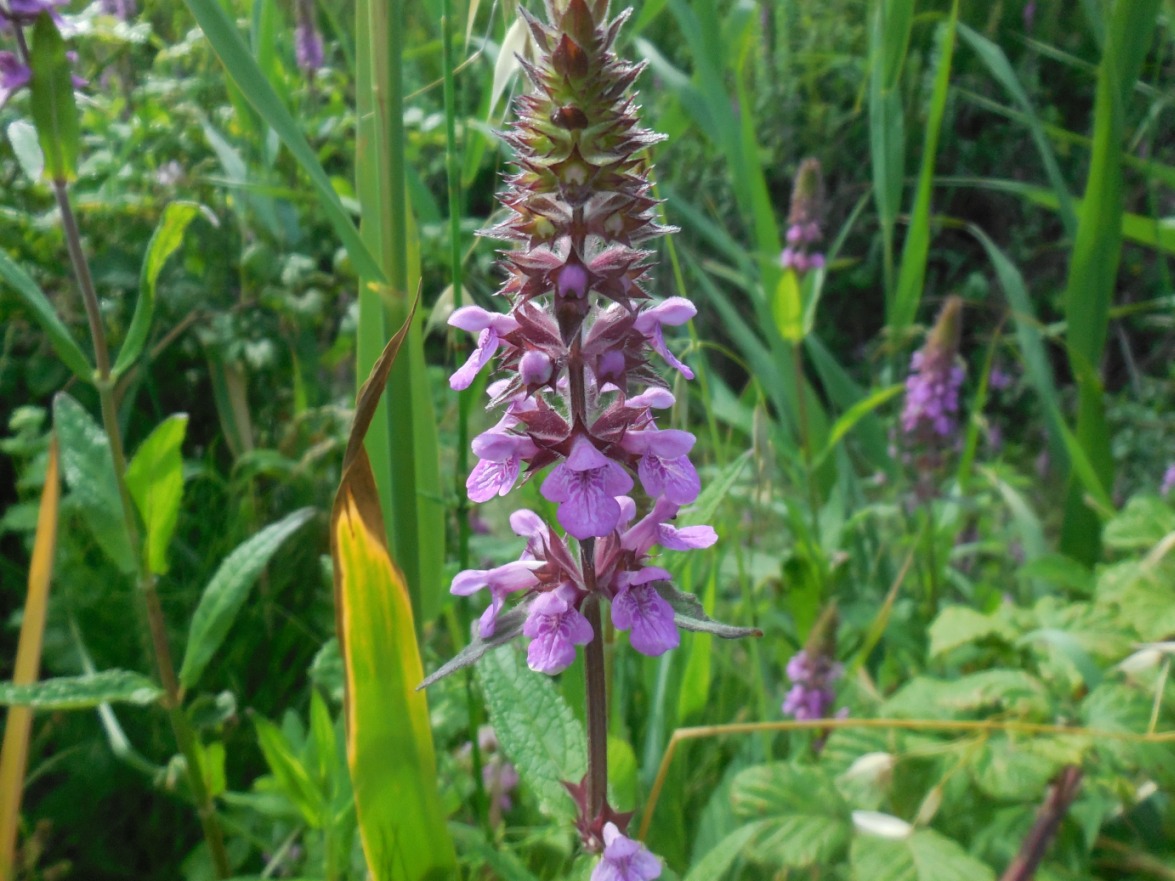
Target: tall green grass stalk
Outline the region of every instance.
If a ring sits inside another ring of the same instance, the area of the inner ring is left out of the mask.
[[[1077,440],[1092,465],[1101,486],[1108,490],[1113,485],[1113,467],[1099,366],[1104,349],[1122,245],[1124,205],[1122,159],[1125,124],[1124,112],[1153,36],[1159,0],[1136,0],[1115,4],[1109,14],[1095,92],[1093,150],[1076,236],[1070,260],[1065,297],[1069,363],[1078,387]],[[1061,540],[1062,551],[1084,562],[1093,564],[1100,554],[1100,517],[1085,501],[1085,491],[1075,474],[1071,474]]]

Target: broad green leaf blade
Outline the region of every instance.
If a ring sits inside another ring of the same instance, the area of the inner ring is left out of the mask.
[[[38,680],[58,524],[60,487],[58,445],[54,437],[50,444],[28,577],[28,587],[22,615],[12,684],[20,686],[31,684]],[[10,707],[4,726],[3,746],[0,750],[0,877],[12,877],[20,809],[25,779],[33,711],[27,707]]]
[[[417,881],[456,875],[455,857],[438,796],[434,749],[425,694],[414,688],[423,677],[410,600],[404,580],[388,555],[377,490],[362,446],[344,476],[335,505],[331,525],[339,638],[343,653],[346,678],[347,751],[363,847],[375,881]]]
[[[217,0],[186,0],[187,5],[232,79],[261,116],[273,129],[294,158],[310,178],[321,207],[347,252],[356,271],[362,275],[383,279],[382,271],[362,240],[298,124],[286,109],[261,70],[234,24]]]
[[[8,126],[7,133],[15,155],[23,171],[30,182],[37,183],[41,181],[45,165],[45,161],[38,140],[35,126],[23,119],[13,122]]]
[[[849,842],[852,829],[850,809],[828,775],[821,768],[781,762],[744,769],[732,782],[731,799],[736,815],[745,820],[759,821],[759,831],[747,849],[756,860],[778,868],[802,868],[816,864],[830,865],[839,861]]]
[[[344,666],[347,755],[363,847],[373,881],[422,881],[456,876],[456,856],[447,831],[437,788],[435,755],[425,694],[415,687],[424,678],[410,599],[405,581],[388,552],[385,526],[375,479],[364,445],[364,434],[380,411],[378,405],[392,365],[411,327],[411,315],[387,344],[359,393],[354,424],[344,456],[343,476],[332,511],[331,537],[338,638]]]
[[[183,490],[183,459],[180,451],[185,436],[188,419],[187,414],[176,414],[161,423],[141,445],[127,469],[126,483],[145,527],[145,555],[149,570],[157,576],[168,572],[167,551],[176,527]]]
[[[983,640],[990,637],[996,637],[1009,644],[1014,640],[1015,634],[1008,622],[1000,618],[983,614],[967,606],[949,606],[942,610],[929,629],[929,656],[933,658],[957,648]]]
[[[934,183],[934,173],[939,138],[947,100],[955,41],[955,32],[960,5],[956,0],[952,4],[950,15],[936,34],[938,42],[938,63],[926,126],[918,184],[910,219],[910,225],[903,249],[896,292],[889,324],[891,332],[899,333],[913,322],[923,293],[930,242],[931,197]]]
[[[519,651],[508,647],[487,654],[478,667],[489,717],[505,754],[516,767],[522,780],[535,794],[547,815],[560,821],[570,821],[574,816],[574,806],[563,782],[579,783],[586,772],[586,740],[583,729],[549,677],[532,671],[522,662]]]
[[[77,507],[98,544],[123,573],[132,573],[136,567],[122,514],[123,508],[114,474],[114,466],[108,438],[96,421],[71,397],[61,392],[54,398],[54,423],[61,447],[62,471],[67,485],[71,491],[65,502]]]
[[[958,843],[930,829],[918,829],[902,839],[893,839],[867,834],[859,834],[853,842],[851,860],[854,881],[994,881],[995,874],[992,869],[969,855]]]
[[[48,679],[30,684],[19,685],[11,682],[0,683],[0,705],[30,707],[41,710],[65,710],[90,709],[105,703],[128,703],[142,705],[154,703],[164,693],[151,680],[138,673],[122,670],[108,670],[91,675]]]
[[[313,509],[305,508],[294,512],[282,520],[266,527],[236,548],[221,564],[204,590],[190,625],[188,642],[179,676],[181,684],[186,688],[194,686],[226,637],[255,580],[284,542],[314,515]]]
[[[157,279],[166,261],[181,244],[188,225],[199,214],[200,205],[190,202],[172,202],[167,207],[148,245],[140,277],[139,296],[127,334],[112,372],[117,376],[131,366],[141,353],[147,340],[154,312]]]
[[[41,13],[33,28],[33,40],[30,62],[32,77],[30,85],[32,115],[45,161],[45,172],[52,181],[64,183],[75,179],[79,150],[78,115],[73,92],[72,67],[66,53],[65,44],[50,14]]]
[[[61,320],[46,296],[35,282],[0,249],[0,278],[15,294],[47,336],[56,354],[77,378],[87,383],[92,380],[94,369],[88,359]]]

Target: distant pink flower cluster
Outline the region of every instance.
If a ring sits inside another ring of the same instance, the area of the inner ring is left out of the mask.
[[[808,158],[802,162],[795,177],[789,213],[789,223],[786,234],[786,245],[780,257],[781,267],[791,269],[801,275],[811,270],[822,269],[825,265],[825,255],[816,248],[823,237],[820,222],[823,198],[823,183],[820,163],[815,158]]]

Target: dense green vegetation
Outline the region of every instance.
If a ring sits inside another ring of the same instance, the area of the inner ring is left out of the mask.
[[[1175,879],[1175,687],[1168,681],[1175,636],[1173,286],[1175,3],[1146,0],[963,3],[944,0],[640,0],[615,43],[621,58],[648,63],[636,84],[641,125],[667,137],[649,148],[654,214],[677,233],[647,240],[654,266],[641,281],[654,298],[689,297],[697,317],[665,332],[668,348],[697,374],[692,383],[652,358],[676,399],[660,426],[691,431],[703,491],[675,525],[713,525],[717,544],[655,560],[716,619],[763,631],[757,640],[683,632],[679,649],[647,658],[607,629],[609,798],[674,879]],[[27,769],[0,767],[1,870],[16,879],[417,878],[587,879],[600,859],[583,855],[565,782],[585,775],[584,654],[553,678],[529,671],[521,643],[418,692],[415,685],[464,649],[487,600],[448,593],[455,574],[515,562],[525,542],[510,531],[509,514],[522,506],[557,522],[540,477],[482,505],[466,499],[470,441],[502,416],[482,409],[489,371],[460,393],[448,381],[473,346],[447,319],[464,303],[504,312],[499,246],[476,233],[507,219],[499,200],[513,151],[499,140],[528,84],[517,57],[538,57],[515,2],[335,0],[146,0],[65,4],[64,44],[48,15],[19,24],[32,52],[32,85],[0,90],[0,631],[6,760],[27,740]],[[370,492],[350,437],[358,386],[406,319],[403,342],[367,436]],[[919,376],[964,368],[948,427],[918,417]],[[57,460],[63,480],[51,580],[40,579],[34,548]],[[380,499],[400,582],[361,535],[367,509],[346,499]],[[785,267],[790,227],[817,223],[824,266]],[[79,243],[96,292],[91,315],[69,244]],[[795,687],[820,693],[815,712],[797,711]],[[22,53],[12,27],[0,29],[0,53]]]

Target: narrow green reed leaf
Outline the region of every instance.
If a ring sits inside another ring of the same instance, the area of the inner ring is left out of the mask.
[[[1113,484],[1113,465],[1104,408],[1103,392],[1097,369],[1104,347],[1121,252],[1124,203],[1121,159],[1125,135],[1124,106],[1130,96],[1154,32],[1159,0],[1139,0],[1129,3],[1116,3],[1110,12],[1095,94],[1093,148],[1077,234],[1070,260],[1065,299],[1070,364],[1078,385],[1078,408],[1076,438],[1094,470],[1098,485],[1104,488]],[[1061,538],[1061,550],[1082,562],[1093,563],[1100,553],[1100,523],[1097,513],[1086,504],[1081,485],[1089,482],[1075,474],[1071,479]]]
[[[401,6],[361,2],[357,7],[358,60],[357,99],[361,119],[357,149],[357,180],[363,220],[361,234],[376,255],[387,282],[361,273],[358,376],[366,375],[387,338],[387,331],[405,323],[420,280],[418,239],[406,188],[401,57]],[[418,626],[435,617],[446,594],[442,585],[445,523],[435,414],[423,351],[423,312],[419,312],[409,324],[403,351],[395,361],[388,384],[396,394],[380,404],[381,412],[366,442],[382,503],[396,529],[388,535],[393,556],[404,573]]]
[[[913,322],[923,293],[930,242],[931,202],[938,145],[949,89],[959,4],[956,0],[952,4],[950,15],[935,34],[938,42],[938,63],[925,131],[917,190],[904,245],[892,312],[888,321],[891,332],[899,333]]]
[[[175,531],[183,489],[183,463],[181,448],[186,432],[189,417],[185,414],[176,414],[163,421],[139,447],[126,472],[126,483],[144,524],[145,538],[144,551],[148,568],[153,574],[162,575],[168,571],[167,551]]]
[[[162,690],[143,674],[122,670],[107,670],[91,675],[52,678],[21,686],[10,682],[0,683],[0,706],[23,706],[52,711],[90,709],[109,703],[128,703],[142,705],[154,703],[163,695]]]
[[[1009,94],[1023,115],[1023,122],[1027,127],[1039,154],[1050,184],[1058,200],[1061,217],[1067,236],[1074,237],[1077,227],[1077,216],[1068,187],[1062,174],[1054,151],[1045,133],[1045,128],[1007,57],[1000,46],[961,22],[958,26],[959,37],[970,46],[992,75]]]
[[[323,211],[345,248],[357,273],[384,281],[383,271],[361,238],[298,124],[283,104],[257,63],[232,20],[216,0],[184,0],[233,81],[260,115],[272,128],[310,179]]]
[[[194,687],[225,639],[254,582],[285,541],[314,515],[313,509],[303,508],[268,526],[241,544],[225,558],[205,588],[191,621],[187,646],[179,676],[180,683],[186,688]]]
[[[93,379],[94,368],[54,309],[48,298],[32,278],[0,249],[0,282],[12,290],[46,335],[56,354],[77,378],[86,383]]]
[[[168,259],[182,243],[187,228],[199,213],[201,205],[191,202],[172,202],[167,206],[149,243],[140,275],[139,296],[126,338],[117,358],[113,371],[115,377],[130,367],[142,352],[147,340],[153,317],[156,295],[156,285],[160,272]]]
[[[31,86],[31,111],[45,161],[45,173],[51,181],[66,182],[73,180],[76,176],[80,140],[77,110],[73,91],[72,68],[66,53],[65,42],[49,14],[41,13],[34,26],[30,63],[32,73]]]

